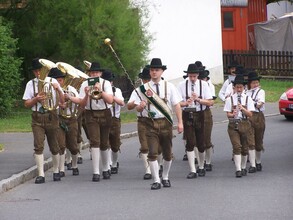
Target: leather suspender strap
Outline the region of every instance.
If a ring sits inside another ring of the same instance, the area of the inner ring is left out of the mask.
[[[33,78],[32,80],[33,85],[34,97],[37,95],[35,88],[35,82]],[[35,105],[35,111],[37,111],[37,102]]]
[[[188,80],[186,80],[186,100],[190,99],[189,98],[188,93]]]
[[[115,117],[115,110],[116,112],[115,105],[115,104],[114,101],[112,107],[113,105],[113,117]],[[115,93],[116,89],[117,88],[113,87],[112,86],[113,96],[115,96]]]

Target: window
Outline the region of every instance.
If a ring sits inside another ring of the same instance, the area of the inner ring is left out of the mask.
[[[231,11],[225,11],[227,12],[223,12],[223,28],[227,28],[229,29],[234,28],[233,16],[233,12]]]

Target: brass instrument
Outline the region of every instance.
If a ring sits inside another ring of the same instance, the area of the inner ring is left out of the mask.
[[[92,99],[98,100],[102,98],[102,93],[94,87],[94,84],[97,82],[99,82],[99,77],[95,77],[97,78],[87,78],[87,79],[89,83],[90,88],[89,95],[90,95]],[[89,70],[91,66],[91,62],[85,60],[83,61],[86,67],[86,71],[85,71],[89,76]],[[90,83],[90,82],[94,82],[95,83]]]
[[[68,86],[73,82],[73,79],[79,78],[74,67],[69,64],[62,62],[57,62],[56,64],[58,69],[65,75],[64,80],[64,84],[63,82],[62,88],[64,92],[65,93],[72,97],[75,97],[75,94],[72,92],[68,90]],[[74,116],[76,116],[77,110],[77,105],[75,104],[73,104],[71,100],[67,100],[65,103],[65,107],[64,108],[60,108],[60,112],[59,113],[62,117],[66,118],[70,118]]]
[[[80,77],[78,78],[74,78],[71,83],[71,86],[75,87],[77,90],[78,92],[80,89],[80,87],[83,82],[87,79],[89,78],[89,76],[83,72],[77,69],[75,69],[76,74]]]
[[[53,62],[49,60],[45,59],[39,59],[39,61],[42,65],[43,66],[40,71],[40,73],[38,77],[38,93],[40,94],[44,94],[45,98],[46,99],[41,102],[43,109],[39,109],[40,112],[44,112],[44,110],[49,110],[49,111],[53,110],[57,108],[58,98],[57,93],[56,96],[56,100],[54,100],[53,93],[53,88],[50,82],[45,82],[45,80],[49,73],[51,69],[56,67],[56,64]]]

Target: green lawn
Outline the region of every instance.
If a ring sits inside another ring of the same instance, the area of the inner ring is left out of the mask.
[[[11,116],[6,118],[0,119],[0,132],[31,132],[31,110],[22,108],[16,108]],[[282,93],[288,88],[293,87],[293,81],[282,81],[262,79],[261,82],[261,86],[266,92],[266,102],[277,102]],[[121,112],[121,117],[122,123],[135,122],[136,120],[136,113],[133,111],[128,111],[124,109],[122,113]],[[217,94],[222,85],[215,85],[216,89],[216,94]],[[216,98],[216,104],[222,104],[221,100]]]

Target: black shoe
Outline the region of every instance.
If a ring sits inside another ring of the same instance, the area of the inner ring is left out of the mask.
[[[92,181],[95,182],[99,182],[100,180],[100,175],[98,174],[93,174]]]
[[[65,177],[65,172],[63,171],[61,171],[59,172],[60,178]]]
[[[151,190],[157,190],[161,188],[161,184],[156,182],[151,185]]]
[[[246,176],[247,174],[247,169],[243,169],[241,170],[242,176]]]
[[[200,177],[204,177],[205,175],[205,170],[203,169],[198,169],[198,176]]]
[[[262,167],[261,163],[257,164],[259,163],[256,163],[256,170],[258,171],[262,171]]]
[[[66,164],[67,168],[67,170],[72,170],[72,163],[71,162]]]
[[[40,184],[45,183],[45,177],[41,176],[37,176],[35,180],[35,184]]]
[[[205,164],[205,170],[208,171],[212,171],[212,164]]]
[[[77,164],[82,164],[83,162],[83,158],[82,157],[78,157],[77,162]]]
[[[53,181],[60,181],[61,180],[60,175],[59,173],[53,173]]]
[[[196,164],[198,164],[198,161],[196,157],[194,160],[195,165]]]
[[[164,166],[160,165],[159,174],[160,179],[162,176],[163,171],[163,167]]]
[[[248,170],[248,173],[255,173],[256,171],[256,167],[254,167],[250,166]]]
[[[144,174],[144,175],[143,179],[146,180],[148,180],[152,178],[152,175],[148,173]]]
[[[191,172],[187,175],[187,179],[192,179],[197,178],[197,173]]]
[[[118,168],[116,167],[111,167],[111,174],[117,174],[118,172]]]
[[[183,161],[188,161],[188,159],[187,154],[184,154],[183,159]]]
[[[236,178],[241,178],[242,176],[242,172],[240,171],[236,171],[235,175],[236,173]]]
[[[102,176],[103,174],[103,179],[110,179],[110,176],[109,171],[103,171]]]
[[[79,174],[79,169],[77,168],[72,168],[72,175],[74,176],[78,176]]]
[[[163,187],[171,187],[171,185],[170,180],[162,180],[162,183]]]

